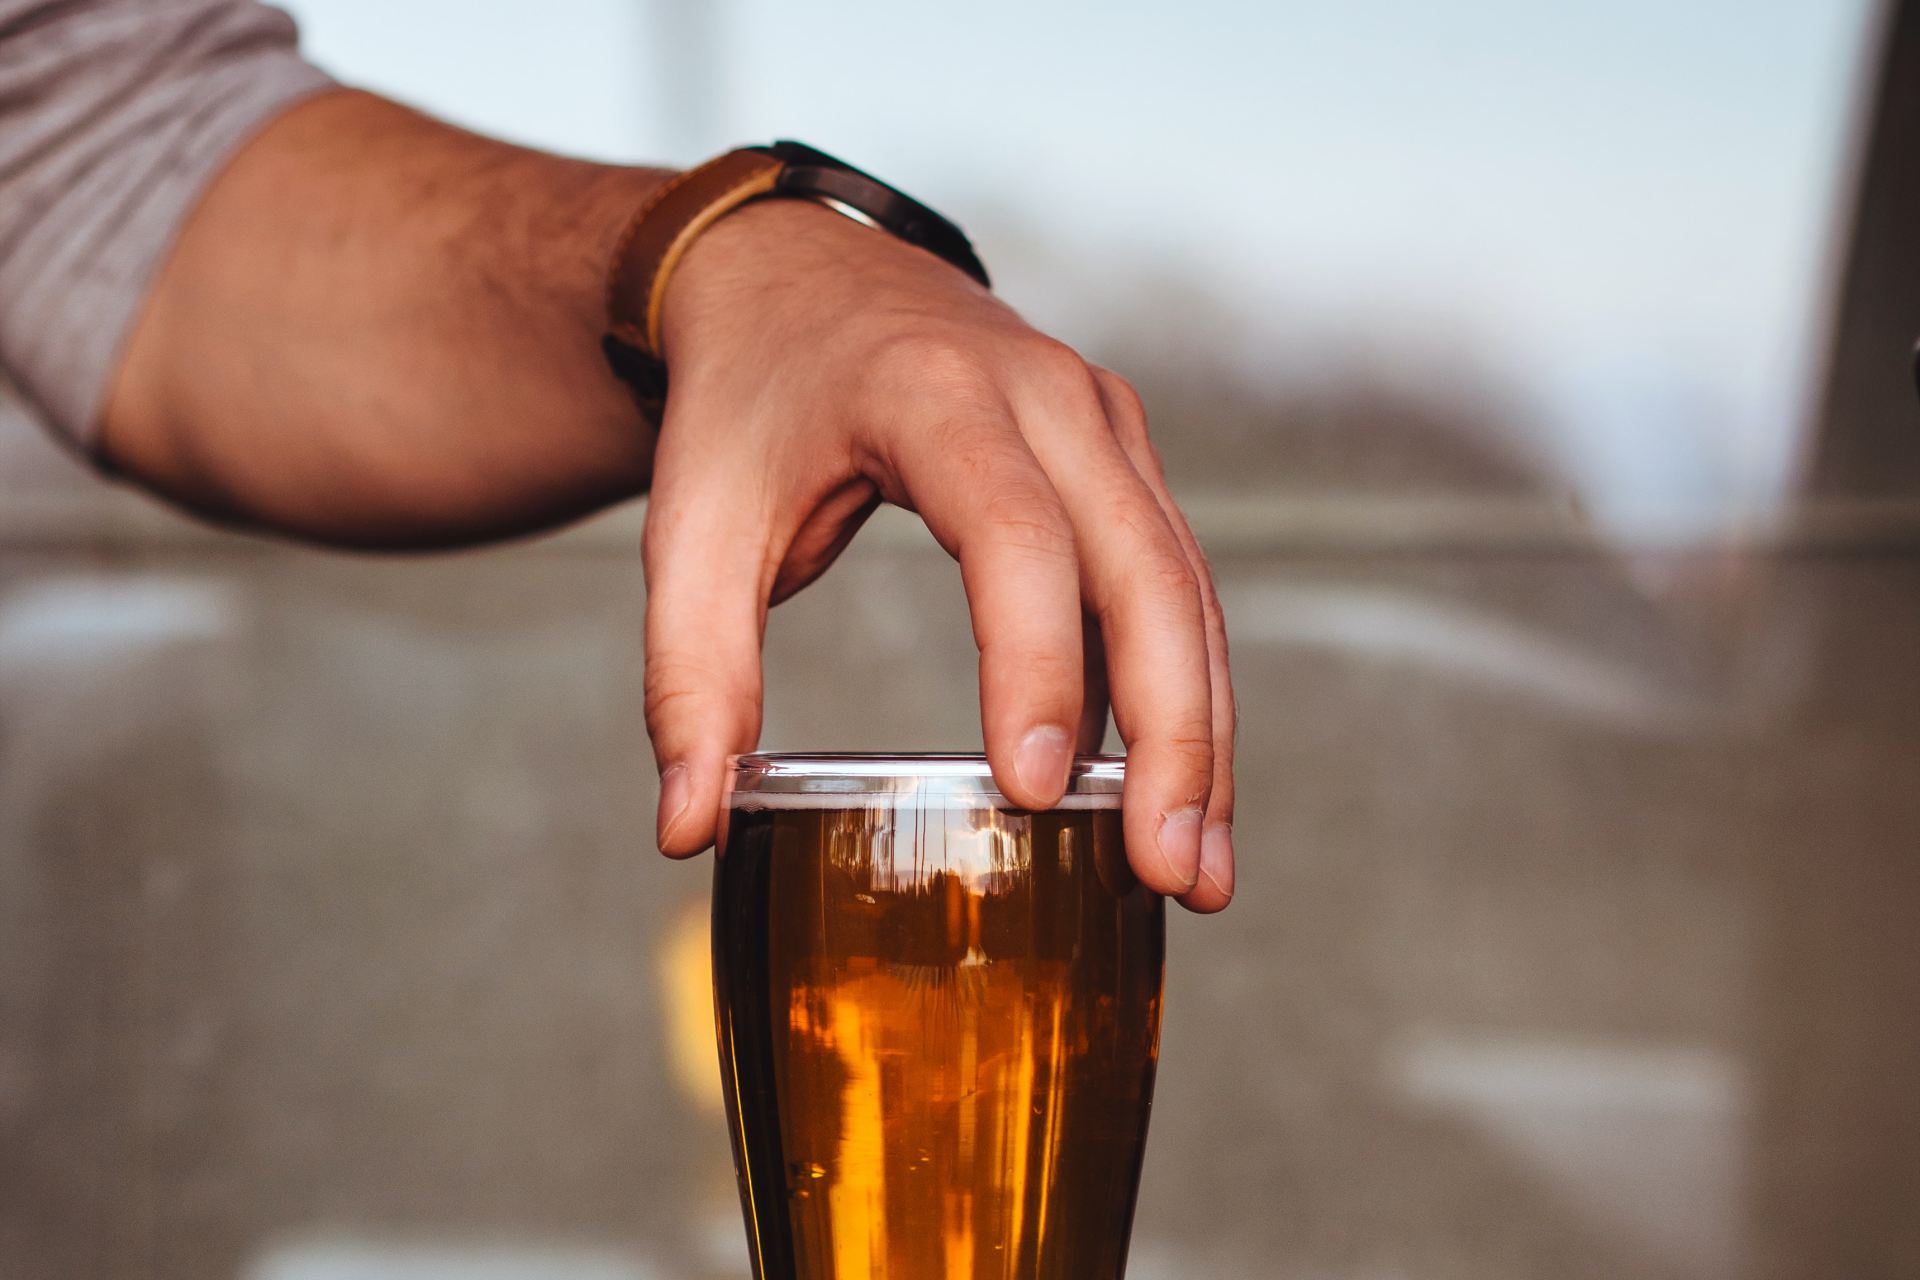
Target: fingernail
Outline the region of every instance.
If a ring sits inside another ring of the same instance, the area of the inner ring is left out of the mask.
[[[690,782],[686,765],[674,764],[661,775],[657,828],[657,845],[664,850],[675,828],[686,814],[690,799]]]
[[[1019,745],[1014,755],[1013,766],[1017,780],[1029,794],[1039,796],[1054,796],[1063,790],[1072,758],[1072,737],[1065,728],[1054,725],[1041,725],[1029,731]]]
[[[1164,815],[1158,835],[1159,851],[1173,880],[1185,890],[1190,889],[1197,883],[1201,854],[1201,833],[1202,811],[1197,807],[1186,807]]]
[[[1203,833],[1199,870],[1199,874],[1227,899],[1233,897],[1235,881],[1235,865],[1231,826],[1225,822],[1208,825]]]

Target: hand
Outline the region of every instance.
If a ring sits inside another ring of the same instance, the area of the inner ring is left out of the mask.
[[[1131,865],[1145,884],[1201,912],[1222,909],[1233,894],[1233,706],[1222,616],[1204,557],[1167,489],[1138,398],[1124,381],[1029,327],[1009,308],[940,259],[813,205],[776,200],[732,213],[697,241],[668,283],[662,334],[672,388],[656,457],[646,532],[646,713],[662,775],[658,844],[670,856],[689,856],[712,842],[726,783],[726,756],[755,746],[761,715],[760,647],[767,609],[819,576],[883,499],[915,511],[961,567],[978,647],[984,738],[996,785],[1019,806],[1046,809],[1061,797],[1076,741],[1091,749],[1105,724],[1104,688],[1128,752],[1124,831]]]

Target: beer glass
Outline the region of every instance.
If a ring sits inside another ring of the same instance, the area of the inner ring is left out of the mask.
[[[1052,811],[1019,811],[998,794],[982,756],[757,755],[737,760],[715,874],[713,945],[720,1060],[740,1190],[757,1280],[1115,1280],[1123,1274],[1156,1066],[1164,951],[1164,904],[1130,875],[1121,839],[1122,759],[1085,756],[1074,763],[1066,796]]]

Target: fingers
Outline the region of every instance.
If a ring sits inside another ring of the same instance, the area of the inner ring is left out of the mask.
[[[1144,410],[1136,393],[1123,379],[1103,369],[1094,370],[1102,401],[1121,447],[1154,494],[1197,575],[1205,617],[1213,729],[1214,763],[1212,785],[1203,826],[1200,877],[1195,889],[1181,900],[1192,910],[1207,912],[1221,910],[1233,896],[1235,865],[1232,831],[1235,796],[1233,765],[1237,731],[1237,708],[1232,687],[1224,616],[1207,559],[1166,484],[1160,460],[1149,439]]]
[[[1129,860],[1142,881],[1161,893],[1183,897],[1194,894],[1200,881],[1204,820],[1214,779],[1214,724],[1206,622],[1198,575],[1159,501],[1117,440],[1091,371],[1065,348],[1019,404],[1022,427],[1042,467],[1052,479],[1078,540],[1085,600],[1097,618],[1106,654],[1114,718],[1129,751],[1124,809]]]
[[[980,655],[981,715],[988,757],[998,787],[1016,806],[1049,809],[1062,795],[1075,749],[1097,749],[1109,703],[1129,756],[1125,811],[1127,857],[1140,881],[1203,912],[1222,908],[1233,895],[1233,704],[1221,612],[1204,556],[1168,492],[1132,390],[1057,344],[1024,345],[1019,381],[969,359],[913,360],[918,392],[900,403],[938,406],[943,418],[901,424],[859,441],[850,465],[885,496],[918,511],[935,537],[959,560]],[[875,497],[862,481],[822,482],[819,519],[801,518],[774,555],[773,517],[724,483],[681,483],[670,430],[664,436],[647,532],[647,718],[662,771],[659,843],[676,857],[697,852],[713,838],[731,754],[751,749],[758,735],[761,699],[760,644],[768,598],[803,586],[838,550]],[[738,475],[710,458],[701,473],[738,482]],[[923,385],[932,367],[940,395]]]
[[[670,476],[657,480],[646,521],[644,556],[647,582],[645,704],[647,722],[661,774],[657,837],[661,852],[678,858],[697,853],[713,841],[727,782],[728,756],[752,749],[758,737],[761,705],[760,649],[767,593],[766,542],[760,521],[743,519],[738,491],[693,492]]]
[[[934,537],[959,560],[979,651],[983,733],[992,773],[1001,792],[1021,808],[1051,808],[1063,794],[1084,706],[1080,589],[1073,528],[1045,474],[1003,410],[985,406],[946,430],[918,432],[896,463],[897,475]]]

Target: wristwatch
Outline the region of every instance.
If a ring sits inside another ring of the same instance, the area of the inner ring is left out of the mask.
[[[677,176],[659,187],[634,214],[618,243],[608,274],[608,328],[602,344],[613,371],[628,383],[656,421],[666,393],[666,367],[660,355],[661,314],[668,278],[690,245],[722,216],[751,201],[779,198],[808,200],[933,253],[989,288],[989,276],[960,228],[924,204],[839,159],[798,142],[780,140],[770,145],[739,148]]]

